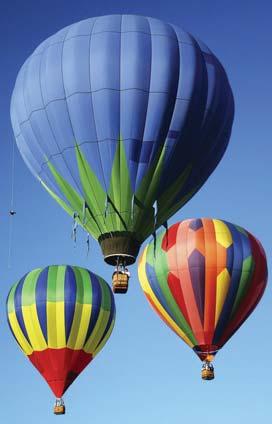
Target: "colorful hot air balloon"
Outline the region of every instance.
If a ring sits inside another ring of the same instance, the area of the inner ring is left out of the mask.
[[[202,379],[213,379],[212,358],[223,346],[248,317],[261,299],[267,283],[267,267],[265,253],[259,241],[243,228],[221,220],[203,218],[201,219],[189,219],[174,225],[167,231],[160,234],[155,249],[153,241],[146,247],[142,255],[139,265],[139,278],[144,292],[148,300],[154,309],[170,328],[190,346],[203,362]]]
[[[11,288],[7,301],[7,317],[10,328],[18,344],[47,382],[57,398],[54,413],[65,413],[62,396],[75,379],[100,351],[108,340],[113,329],[115,317],[115,305],[111,290],[107,284],[102,278],[87,270],[76,266],[59,266],[55,265],[33,270],[27,274],[16,284]]]
[[[213,171],[224,154],[230,136],[234,112],[233,95],[225,72],[219,61],[205,45],[177,27],[152,18],[130,15],[113,15],[88,19],[68,26],[43,42],[26,61],[18,75],[11,102],[11,120],[17,144],[23,158],[33,173],[52,196],[78,223],[100,243],[106,262],[113,265],[128,265],[134,262],[142,242],[179,209],[197,192]]]

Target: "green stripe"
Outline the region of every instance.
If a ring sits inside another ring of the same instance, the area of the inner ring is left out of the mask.
[[[131,219],[131,202],[133,194],[131,188],[129,171],[123,142],[120,136],[118,141],[114,158],[111,174],[111,181],[108,195],[113,204],[113,205],[109,204],[109,217],[111,220],[111,229],[121,231],[127,230],[131,227],[130,223]]]
[[[16,289],[19,283],[19,281],[14,285],[13,285],[9,293],[7,301],[7,307],[8,313],[11,313],[15,311],[15,309],[14,298]]]
[[[77,289],[76,296],[76,302],[80,304],[92,304],[92,286],[89,272],[85,269],[78,267],[72,267],[76,278]]]
[[[113,303],[111,294],[111,290],[110,288],[103,278],[97,276],[100,284],[102,294],[101,305],[102,308],[107,311],[110,311],[113,305],[111,304]]]
[[[89,223],[93,221],[97,223],[97,228],[101,234],[101,231],[107,232],[107,231],[103,217],[105,206],[105,202],[106,194],[94,172],[91,169],[83,153],[78,145],[76,145],[76,154],[77,162],[81,183],[83,190],[85,199],[90,209],[95,217],[95,221],[89,214]]]
[[[250,256],[244,260],[243,263],[239,285],[234,304],[232,310],[231,314],[231,318],[234,316],[238,309],[242,301],[246,295],[248,291],[248,289],[252,281],[252,276],[254,271],[255,265],[255,264],[254,260],[252,256]]]
[[[155,273],[163,296],[167,306],[166,312],[168,313],[167,309],[171,312],[170,317],[171,315],[178,326],[186,335],[193,344],[196,345],[197,341],[191,329],[175,300],[171,292],[167,283],[167,276],[169,272],[167,253],[161,248],[162,240],[166,233],[164,230],[157,238],[156,243],[157,243],[156,254],[154,259],[154,241],[148,246],[147,255],[147,262],[155,269]]]
[[[47,302],[64,302],[65,298],[64,289],[66,266],[50,266],[48,270],[48,274],[47,295]]]
[[[38,277],[42,271],[41,267],[40,269],[36,269],[30,272],[25,278],[22,290],[22,306],[30,306],[36,303],[36,290],[35,292]]]

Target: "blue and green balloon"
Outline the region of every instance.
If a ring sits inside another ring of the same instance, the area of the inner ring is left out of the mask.
[[[52,196],[70,215],[74,216],[84,229],[100,242],[107,263],[114,263],[118,256],[126,260],[126,264],[134,262],[141,243],[189,200],[201,187],[213,171],[223,156],[230,137],[234,113],[233,95],[225,72],[219,61],[207,47],[188,33],[173,25],[148,17],[129,15],[113,15],[87,19],[66,27],[44,41],[25,62],[18,75],[11,102],[11,119],[17,144],[23,158],[33,173]]]

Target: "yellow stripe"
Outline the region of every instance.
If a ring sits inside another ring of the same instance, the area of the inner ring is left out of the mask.
[[[28,342],[23,333],[19,325],[16,315],[17,314],[13,311],[8,314],[8,320],[13,332],[16,339],[23,352],[27,355],[31,355],[33,351],[32,347],[31,346]]]
[[[79,350],[83,348],[89,326],[92,307],[92,305],[88,304],[83,304],[76,303],[75,308],[74,317],[69,338],[67,345],[70,349]]]
[[[42,332],[39,321],[36,306],[35,304],[27,306],[22,306],[22,313],[25,326],[28,336],[29,339],[34,351],[41,351],[46,349],[47,345]]]
[[[93,355],[92,353],[93,358],[100,352],[108,340],[112,332],[115,322],[114,320],[113,320],[109,329],[106,335],[103,340],[97,347],[93,353]]]
[[[65,319],[64,305],[64,301],[59,302],[47,302],[47,329],[48,343],[48,347],[58,349],[66,347]]]
[[[228,270],[226,268],[217,276],[216,291],[216,307],[215,326],[216,326],[222,310],[229,288],[231,278],[230,277]]]
[[[232,236],[230,231],[225,223],[219,220],[215,219],[213,219],[214,226],[215,230],[216,240],[219,244],[226,248],[228,248],[233,242]]]
[[[154,304],[167,322],[169,326],[173,329],[179,337],[183,339],[185,343],[189,345],[191,348],[194,346],[187,336],[178,326],[169,315],[159,302],[155,296],[151,288],[146,275],[145,268],[147,252],[148,245],[146,247],[139,262],[138,271],[139,280],[144,293],[148,294],[154,303]]]
[[[98,346],[99,343],[103,335],[109,320],[110,312],[111,311],[106,311],[101,308],[98,317],[96,324],[92,332],[83,349],[87,353],[93,354]]]

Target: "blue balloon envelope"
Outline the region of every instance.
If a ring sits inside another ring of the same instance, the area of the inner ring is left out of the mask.
[[[11,119],[18,147],[27,165],[57,202],[100,242],[106,261],[113,264],[118,257],[131,264],[136,258],[140,244],[193,196],[205,182],[223,156],[230,137],[234,113],[233,95],[225,72],[219,61],[204,44],[176,26],[152,18],[130,15],[112,15],[88,19],[68,26],[43,42],[24,63],[18,75],[11,102]]]

